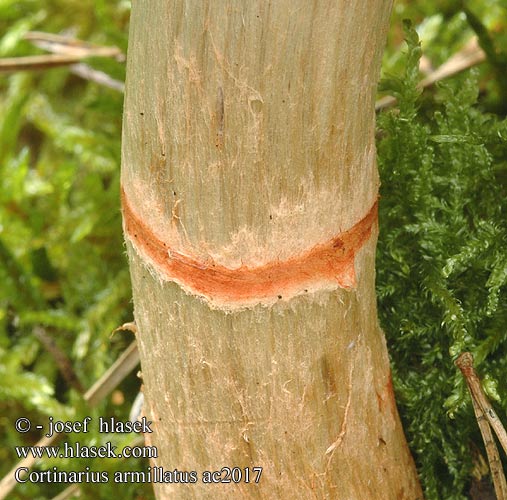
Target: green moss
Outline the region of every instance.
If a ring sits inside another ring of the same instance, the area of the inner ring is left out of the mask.
[[[507,122],[482,112],[477,103],[478,89],[475,71],[471,71],[439,87],[430,107],[422,107],[417,84],[417,66],[420,49],[415,31],[406,25],[408,49],[405,75],[384,81],[383,86],[399,98],[397,110],[380,114],[378,124],[381,138],[378,142],[379,167],[381,172],[380,237],[378,246],[377,279],[380,318],[388,339],[400,409],[428,499],[463,499],[472,468],[472,446],[483,448],[462,377],[452,362],[460,352],[471,351],[475,356],[477,368],[481,375],[497,382],[498,408],[503,416],[507,407],[507,386],[504,381],[507,365],[507,288],[507,215],[506,198]]]

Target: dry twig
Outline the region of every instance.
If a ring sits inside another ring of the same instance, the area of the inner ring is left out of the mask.
[[[0,59],[0,72],[8,72],[26,70],[35,70],[46,69],[56,67],[73,65],[82,61],[83,59],[91,57],[103,57],[114,58],[119,61],[124,61],[125,57],[119,48],[100,46],[63,36],[40,32],[28,32],[25,36],[32,44],[41,49],[48,50],[52,54],[7,58]]]
[[[439,67],[427,75],[419,84],[419,88],[423,89],[428,87],[439,81],[454,75],[482,62],[487,58],[485,54],[478,44],[477,38],[473,37],[465,46],[462,50],[455,54]],[[398,100],[392,96],[385,96],[377,101],[375,105],[376,111],[395,105]]]
[[[484,392],[482,388],[480,380],[473,366],[473,357],[471,353],[465,352],[458,357],[455,363],[461,371],[466,381],[472,400],[474,411],[484,442],[495,489],[497,500],[507,500],[507,483],[502,469],[502,465],[497,446],[493,437],[491,430],[493,428],[505,452],[507,453],[507,434]]]

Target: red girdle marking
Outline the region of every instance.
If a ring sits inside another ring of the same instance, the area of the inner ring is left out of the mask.
[[[306,252],[283,261],[275,261],[255,267],[243,266],[233,269],[211,262],[205,261],[173,251],[169,245],[160,239],[134,211],[123,189],[121,195],[124,230],[130,241],[143,257],[147,258],[158,272],[163,274],[167,280],[178,282],[185,290],[206,297],[212,302],[229,303],[259,303],[282,298],[287,299],[310,290],[314,291],[323,285],[331,283],[343,288],[355,287],[356,282],[354,264],[355,255],[368,239],[377,220],[378,201],[375,202],[365,217],[347,231],[324,243],[316,245]]]

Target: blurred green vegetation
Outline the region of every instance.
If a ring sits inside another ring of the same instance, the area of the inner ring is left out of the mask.
[[[466,389],[453,361],[461,350],[472,350],[489,395],[504,421],[507,408],[506,208],[507,172],[506,74],[507,8],[502,0],[452,1],[405,1],[395,2],[384,62],[382,92],[399,98],[395,109],[378,114],[378,151],[382,183],[380,212],[381,232],[378,248],[377,277],[380,319],[388,339],[400,411],[428,499],[468,499],[473,475],[477,474],[484,451]],[[140,383],[134,374],[90,414],[79,395],[79,386],[89,389],[133,339],[128,333],[110,334],[119,325],[132,319],[131,293],[121,231],[119,182],[122,94],[74,75],[67,67],[0,75],[0,434],[0,473],[3,477],[17,461],[14,445],[35,443],[40,434],[32,431],[22,436],[13,429],[14,419],[25,416],[43,424],[49,416],[80,421],[86,414],[126,418]],[[129,1],[51,0],[0,0],[0,58],[45,53],[23,38],[31,30],[69,35],[99,45],[116,46],[126,53],[130,5]],[[412,19],[421,40],[424,57],[434,69],[466,45],[473,33],[478,35],[488,61],[422,93],[417,88],[421,53],[415,32],[403,29],[403,18]],[[39,468],[107,470],[143,470],[148,464],[139,460],[46,460]],[[29,485],[18,485],[9,498],[50,498],[64,489],[62,485]],[[93,58],[86,63],[120,81],[124,79],[125,65],[113,59]],[[84,497],[110,499],[119,493],[111,484],[83,484]],[[148,486],[131,484],[121,487],[121,498],[152,498]],[[48,335],[71,363],[72,373],[67,372],[43,344]],[[93,431],[86,435],[87,443],[131,444],[130,437],[112,438]]]
[[[0,280],[0,435],[0,474],[4,475],[18,462],[13,445],[36,443],[40,433],[17,434],[12,425],[17,417],[28,417],[35,423],[47,423],[47,418],[80,420],[89,413],[71,382],[75,376],[86,390],[103,374],[133,339],[127,331],[110,336],[116,327],[132,319],[131,295],[127,263],[124,253],[119,202],[119,189],[122,94],[79,78],[64,67],[33,72],[18,72],[0,76]],[[115,46],[126,52],[130,3],[125,1],[0,1],[0,57],[10,57],[45,53],[23,39],[26,31],[33,30],[64,34],[100,45]],[[126,419],[139,385],[134,373],[116,392],[90,414],[96,417],[103,415]],[[59,460],[44,461],[36,470],[56,466],[62,470],[105,470],[111,473],[120,468],[142,470],[148,465],[135,460]],[[33,485],[26,483],[17,487],[9,498],[51,498],[65,488],[61,485]],[[125,66],[113,59],[95,58],[86,63],[120,80],[124,80]],[[61,368],[39,340],[41,329],[71,361],[72,371]],[[107,485],[82,485],[86,497],[110,499],[117,493]],[[131,484],[122,487],[123,498],[150,498],[148,486]],[[126,439],[100,435],[94,428],[83,438],[87,443],[98,444],[111,440],[115,444]],[[123,444],[131,444],[131,435]]]

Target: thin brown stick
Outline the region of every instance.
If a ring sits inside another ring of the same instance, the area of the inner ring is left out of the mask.
[[[74,368],[70,359],[64,351],[59,347],[54,339],[46,329],[39,325],[34,328],[33,332],[45,349],[52,357],[62,376],[68,385],[72,387],[81,394],[85,392],[84,388]]]
[[[120,384],[132,370],[136,367],[139,362],[139,355],[136,340],[129,345],[129,346],[121,355],[117,360],[91,388],[85,393],[84,398],[91,408],[103,399],[116,387]]]
[[[117,47],[100,46],[88,43],[83,41],[49,33],[35,32],[29,32],[25,35],[25,39],[29,40],[35,46],[51,52],[51,54],[8,58],[0,59],[0,72],[9,72],[27,70],[38,70],[71,65],[78,63],[86,58],[93,57],[103,57],[114,58],[120,61],[124,61],[125,57],[121,50]]]
[[[417,86],[422,89],[426,88],[443,79],[450,77],[482,62],[486,59],[486,55],[479,46],[476,37],[473,37],[467,45],[461,50],[452,56],[444,63],[425,77]],[[392,96],[384,96],[376,102],[375,107],[376,111],[395,105],[398,100]]]
[[[507,438],[506,440],[505,430],[493,409],[482,388],[480,380],[473,366],[473,357],[471,353],[465,352],[460,355],[455,363],[461,371],[464,377],[471,395],[474,411],[484,442],[487,454],[496,494],[498,500],[507,500],[507,483],[502,469],[502,465],[497,447],[491,431],[492,427],[504,449],[506,451]]]
[[[113,57],[120,61],[124,61],[125,57],[118,47],[110,46],[100,46],[66,36],[43,32],[31,31],[25,34],[24,39],[30,41],[34,46],[55,54],[76,56],[81,58],[93,56],[102,57]]]
[[[54,54],[47,55],[27,56],[22,57],[6,58],[0,59],[0,72],[11,72],[27,70],[38,70],[51,68],[71,65],[81,61],[85,56]]]
[[[59,494],[51,499],[54,500],[67,500],[73,498],[79,497],[81,493],[80,494],[80,489],[79,484],[72,484],[69,486]]]
[[[478,404],[496,434],[505,453],[507,454],[507,434],[499,418],[488,399],[482,388],[480,380],[473,366],[473,357],[471,353],[465,352],[460,355],[456,361],[456,365],[460,368],[466,380],[472,396]]]
[[[79,63],[70,66],[70,71],[74,74],[86,80],[92,81],[98,84],[112,89],[122,93],[124,92],[125,85],[124,82],[114,79],[102,71],[96,70],[92,68],[88,65],[84,63]]]
[[[492,434],[491,429],[481,409],[473,397],[472,402],[474,411],[485,446],[496,495],[498,500],[507,500],[507,484],[502,469],[502,465],[497,446]]]

